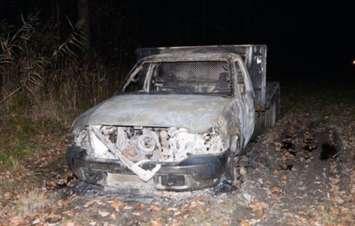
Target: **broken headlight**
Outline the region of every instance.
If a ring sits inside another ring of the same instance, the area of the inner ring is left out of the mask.
[[[75,131],[73,132],[74,138],[74,144],[79,147],[86,149],[89,147],[89,142],[88,133],[87,129],[83,129],[79,131]]]
[[[103,136],[116,147],[116,150],[123,154],[128,159],[135,162],[147,159],[159,162],[176,162],[181,161],[187,158],[191,155],[220,154],[228,149],[227,142],[223,139],[218,130],[212,128],[205,133],[192,133],[183,128],[142,128],[111,126],[94,126],[100,131]],[[100,158],[115,159],[115,153],[108,149],[106,145],[93,134],[86,129],[76,134],[75,139],[76,145],[86,149],[89,156],[95,158]]]
[[[174,155],[175,159],[180,160],[186,159],[190,155],[213,154],[219,154],[225,151],[226,149],[222,138],[219,134],[215,129],[211,129],[207,132],[203,134],[190,133],[186,129],[182,129],[171,128],[169,131],[170,138],[169,142],[171,151]]]

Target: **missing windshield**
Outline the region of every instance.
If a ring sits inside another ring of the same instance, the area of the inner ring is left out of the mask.
[[[192,62],[164,62],[156,64],[152,76],[150,87],[150,93],[187,94],[203,94],[230,95],[232,94],[232,86],[230,68],[229,63],[222,61],[196,61]]]

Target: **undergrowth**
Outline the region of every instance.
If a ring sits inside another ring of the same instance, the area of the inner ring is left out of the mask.
[[[75,117],[81,112],[112,95],[120,86],[124,78],[121,68],[106,64],[90,50],[87,47],[86,35],[68,21],[67,26],[67,35],[63,35],[57,25],[50,21],[43,23],[38,19],[37,14],[32,14],[22,18],[22,25],[17,27],[0,22],[0,145],[0,166],[10,166],[14,167],[24,158],[40,149],[41,142],[33,139],[39,134],[54,134],[67,131]]]
[[[66,130],[60,122],[50,120],[34,121],[24,115],[13,113],[6,122],[6,126],[4,123],[0,128],[0,132],[3,136],[0,136],[0,167],[12,168],[14,169],[18,167],[19,161],[23,160],[26,157],[35,153],[45,148],[47,144],[39,138],[42,136],[47,135],[62,137]]]

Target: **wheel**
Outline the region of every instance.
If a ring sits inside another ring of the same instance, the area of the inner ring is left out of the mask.
[[[270,115],[270,127],[274,127],[276,123],[277,113],[277,109],[276,111],[277,105],[276,107],[276,103],[274,100],[274,103],[272,105]]]
[[[274,98],[270,107],[266,110],[265,115],[265,128],[271,128],[275,126],[278,118],[279,110],[279,102],[278,98]]]
[[[227,159],[226,164],[226,170],[225,177],[230,184],[235,188],[239,187],[242,182],[242,176],[240,173],[240,166],[239,164],[240,156],[234,155],[231,152]]]
[[[87,155],[85,151],[75,150],[68,150],[66,154],[66,157],[68,165],[70,169],[76,177],[80,180],[91,184],[95,184],[99,181],[105,178],[106,174],[104,172],[91,170],[90,167],[88,167],[82,164],[79,159],[81,159],[83,155]]]

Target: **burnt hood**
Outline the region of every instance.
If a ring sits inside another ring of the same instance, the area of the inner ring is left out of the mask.
[[[139,94],[137,95],[117,95],[93,107],[78,117],[73,124],[74,130],[80,129],[87,125],[108,125],[131,126],[169,127],[186,128],[193,132],[203,132],[207,130],[216,123],[219,116],[221,116],[224,110],[232,100],[232,97],[227,97],[207,95],[148,95]]]

